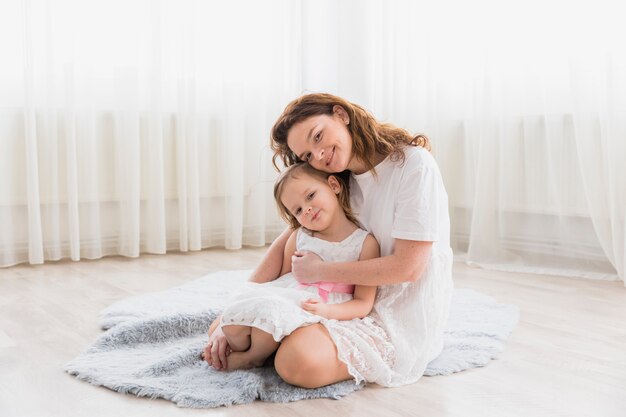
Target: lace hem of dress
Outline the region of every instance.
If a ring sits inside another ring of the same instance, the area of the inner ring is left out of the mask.
[[[361,373],[355,368],[350,361],[347,353],[345,349],[339,349],[339,343],[338,339],[334,334],[329,332],[330,335],[333,342],[337,348],[338,354],[338,359],[346,365],[348,373],[352,376],[355,382],[355,385],[359,385],[362,382],[367,382]]]
[[[251,318],[247,316],[237,315],[232,317],[223,317],[220,326],[233,325],[237,325],[253,327],[271,335],[276,342],[281,342],[284,338],[292,333],[296,329],[303,326],[316,323],[320,321],[322,317],[311,315],[308,321],[301,326],[290,328],[275,325],[281,321],[271,317],[268,318],[260,317]]]
[[[363,382],[377,383],[384,386],[389,384],[395,359],[395,349],[384,329],[370,316],[363,319],[355,319],[348,321],[341,321],[324,319],[320,322],[328,329],[332,340],[337,348],[338,358],[341,362],[345,363],[349,374],[354,378],[355,384]],[[348,323],[353,324],[349,328]]]

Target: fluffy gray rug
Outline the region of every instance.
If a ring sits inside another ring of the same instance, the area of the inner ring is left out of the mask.
[[[206,329],[222,308],[228,294],[245,281],[251,270],[217,272],[170,290],[128,298],[112,305],[102,312],[102,328],[108,330],[98,338],[92,346],[66,365],[65,370],[78,378],[119,392],[170,400],[182,407],[207,408],[246,403],[259,399],[263,401],[284,402],[316,398],[339,398],[364,387],[348,381],[313,390],[294,387],[282,381],[271,366],[247,371],[223,372],[216,371],[198,358],[207,339]],[[496,303],[492,298],[474,291],[458,289],[454,292],[450,317],[445,335],[444,350],[438,358],[429,364],[425,374],[429,376],[445,375],[475,367],[483,366],[503,350],[503,344],[518,321],[519,312],[515,306]]]

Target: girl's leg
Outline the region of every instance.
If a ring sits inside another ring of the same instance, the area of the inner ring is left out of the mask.
[[[208,335],[210,336],[215,330],[219,325],[221,321],[221,315],[219,315],[212,323],[208,331]]]
[[[250,348],[244,352],[232,352],[229,357],[227,367],[228,370],[245,369],[262,366],[267,358],[273,354],[281,343],[276,342],[271,335],[257,328],[252,327],[250,337],[251,341]]]
[[[233,352],[242,352],[246,351],[250,348],[251,344],[251,326],[233,325],[222,325],[222,330]]]
[[[352,379],[345,364],[338,359],[336,347],[325,327],[320,324],[314,324],[296,330],[282,341],[275,358],[275,367],[282,379],[291,384],[305,388],[315,388],[346,380]]]

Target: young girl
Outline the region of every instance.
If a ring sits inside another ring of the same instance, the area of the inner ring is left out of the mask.
[[[210,326],[209,337],[214,332],[219,324],[231,351],[225,369],[245,369],[262,365],[265,361],[278,347],[281,340],[298,328],[320,322],[324,320],[348,320],[365,317],[372,309],[377,287],[334,283],[319,281],[304,285],[297,282],[291,273],[291,259],[301,251],[310,251],[330,262],[357,261],[379,256],[379,248],[375,238],[359,227],[356,219],[350,210],[348,191],[340,177],[321,172],[304,163],[291,165],[279,178],[274,186],[274,193],[281,215],[294,230],[291,234],[284,249],[284,261],[278,279],[261,284],[250,283],[244,290],[237,292],[219,318]],[[204,357],[212,366],[211,343],[205,348]]]

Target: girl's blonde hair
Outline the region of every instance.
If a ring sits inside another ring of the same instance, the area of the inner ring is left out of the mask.
[[[281,217],[289,224],[292,230],[302,226],[295,217],[281,201],[281,197],[285,187],[289,180],[301,178],[307,175],[315,179],[317,179],[328,184],[328,178],[332,175],[338,180],[341,188],[337,196],[340,204],[347,218],[358,227],[362,227],[351,210],[349,195],[349,189],[347,179],[347,172],[336,175],[331,174],[320,171],[303,162],[299,162],[289,166],[279,177],[276,181],[274,187],[274,195]]]
[[[403,149],[406,145],[419,146],[431,151],[430,140],[424,135],[413,136],[406,130],[387,123],[380,123],[362,107],[334,95],[321,93],[304,95],[294,100],[288,104],[272,128],[270,145],[274,153],[272,161],[275,168],[280,171],[276,160],[281,160],[286,167],[301,161],[295,153],[288,148],[287,137],[290,129],[296,124],[310,117],[318,115],[333,115],[335,105],[341,106],[347,113],[350,121],[347,126],[352,138],[352,147],[354,156],[363,161],[369,170],[374,170],[373,162],[377,153],[384,156],[392,155],[392,159],[404,161],[405,155]]]

